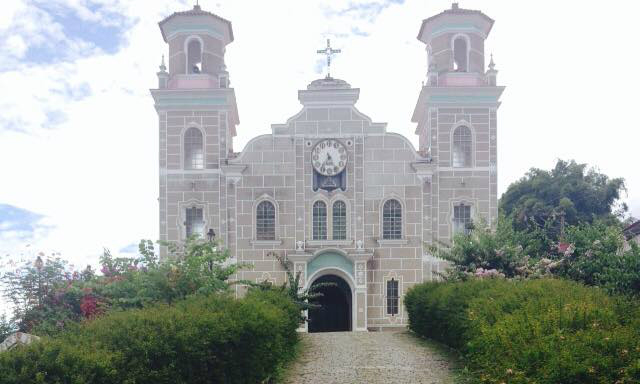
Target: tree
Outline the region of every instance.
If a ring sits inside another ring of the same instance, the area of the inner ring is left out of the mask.
[[[76,320],[74,313],[74,303],[67,301],[65,296],[58,291],[59,287],[66,286],[74,279],[78,279],[79,275],[70,272],[67,262],[54,255],[46,256],[41,252],[34,262],[27,262],[22,266],[15,270],[4,273],[1,277],[0,282],[4,287],[4,297],[13,304],[13,320],[21,331],[30,331],[35,325],[47,320],[53,323],[63,322],[69,319]],[[51,312],[50,308],[58,306],[58,310]]]
[[[149,240],[141,240],[139,247],[139,256],[131,258],[114,258],[106,249],[101,259],[103,277],[95,288],[96,292],[107,299],[110,305],[123,309],[132,308],[139,308],[151,303],[162,302],[169,303],[196,294],[207,294],[226,290],[229,286],[228,280],[242,265],[229,263],[230,254],[228,250],[220,248],[218,244],[195,237],[190,237],[183,243],[166,243],[168,250],[168,256],[162,259],[156,254],[153,243]]]
[[[582,223],[591,223],[596,219],[603,219],[615,224],[628,211],[625,204],[617,205],[622,193],[626,191],[624,178],[611,178],[584,164],[579,164],[572,160],[568,161],[558,160],[554,168],[550,171],[533,168],[522,178],[510,186],[500,199],[500,210],[511,220],[516,230],[530,232],[542,230],[540,241],[544,243],[556,242],[562,237],[566,226]]]
[[[582,282],[588,285],[600,286],[611,292],[626,294],[640,295],[640,249],[635,242],[630,243],[630,249],[623,248],[624,236],[620,226],[610,225],[602,221],[595,221],[591,224],[583,224],[567,228],[566,240],[570,247],[561,254],[560,262],[554,273],[559,276]]]
[[[157,302],[171,303],[189,296],[224,291],[230,286],[228,280],[241,266],[228,262],[230,255],[228,250],[222,249],[215,243],[192,237],[182,244],[167,244],[169,256],[162,259],[156,254],[153,242],[143,239],[139,245],[139,255],[135,257],[113,257],[107,248],[101,258],[101,275],[96,275],[90,266],[80,272],[70,270],[67,262],[59,258],[39,255],[35,262],[28,262],[15,270],[0,275],[0,284],[4,289],[4,295],[13,305],[14,312],[12,320],[20,331],[46,335],[57,334],[68,324],[101,315],[111,309],[141,308]]]

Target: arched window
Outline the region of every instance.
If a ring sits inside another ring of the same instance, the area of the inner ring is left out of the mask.
[[[464,37],[460,36],[460,37],[455,38],[453,45],[454,55],[454,71],[461,72],[468,72],[468,50],[467,41]]]
[[[268,201],[263,201],[258,204],[256,211],[256,240],[275,240],[275,230],[276,224],[275,209],[274,204]]]
[[[196,74],[202,72],[202,46],[200,40],[196,38],[192,38],[187,45],[187,74]]]
[[[382,231],[383,239],[402,239],[402,207],[399,201],[394,199],[390,199],[385,202],[383,206],[383,214]]]
[[[470,167],[472,164],[472,134],[470,128],[466,126],[459,126],[454,130],[453,137],[453,167]]]
[[[202,132],[198,129],[193,127],[186,130],[184,137],[184,165],[185,169],[204,169],[204,163],[203,138]]]
[[[346,218],[347,220],[346,211],[346,206],[345,202],[341,201],[337,201],[333,204],[332,211],[332,222],[333,240],[346,240],[347,235]]]
[[[312,236],[313,240],[327,240],[327,208],[326,204],[322,201],[316,201],[313,206],[312,227]]]

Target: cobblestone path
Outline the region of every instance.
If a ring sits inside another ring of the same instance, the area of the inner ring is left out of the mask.
[[[392,383],[405,384],[412,383],[449,384],[453,383],[450,358],[405,331],[399,332],[346,332],[302,334],[303,345],[301,355],[291,368],[287,376],[286,384],[313,384]]]

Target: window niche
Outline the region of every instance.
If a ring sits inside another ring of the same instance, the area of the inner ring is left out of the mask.
[[[200,39],[195,37],[191,37],[188,41],[186,45],[187,55],[187,74],[197,74],[201,73],[203,68],[202,66],[203,50],[202,43]]]
[[[463,36],[459,36],[454,39],[453,44],[453,63],[455,72],[468,72],[468,54],[469,50],[468,43],[467,39]]]

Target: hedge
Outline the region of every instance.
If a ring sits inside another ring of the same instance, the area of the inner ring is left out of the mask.
[[[513,281],[502,279],[489,279],[460,282],[424,283],[412,288],[405,297],[410,329],[422,336],[435,339],[460,351],[466,364],[469,383],[589,384],[640,383],[640,304],[632,299],[608,295],[597,288],[587,287],[575,282],[552,279]]]
[[[195,383],[259,383],[274,375],[284,362],[292,357],[297,338],[299,311],[296,305],[282,294],[274,291],[256,291],[239,300],[217,295],[187,299],[172,306],[159,305],[143,309],[116,312],[77,326],[54,339],[46,339],[36,344],[0,354],[0,380],[3,384],[24,383],[92,383],[96,384]]]

